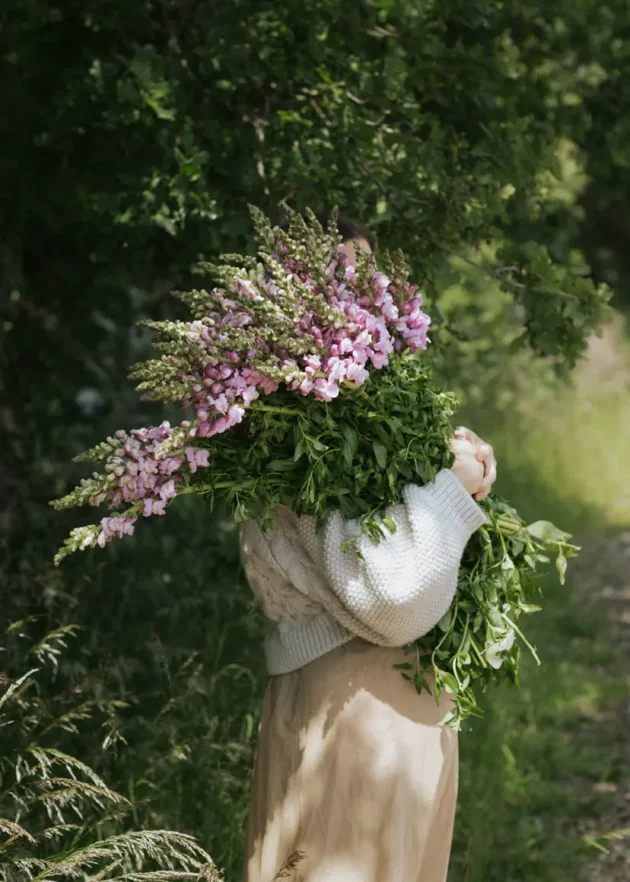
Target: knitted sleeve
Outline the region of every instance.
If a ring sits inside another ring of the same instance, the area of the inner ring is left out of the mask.
[[[367,537],[361,537],[358,544],[361,555],[340,549],[341,542],[359,533],[358,522],[344,519],[338,511],[330,516],[320,537],[323,554],[320,561],[330,587],[350,614],[377,635],[382,645],[403,645],[425,634],[434,627],[450,606],[455,592],[462,554],[471,535],[486,519],[481,509],[450,470],[445,469],[439,472],[434,483],[423,486],[408,485],[403,492],[404,503],[390,508],[387,513],[396,523],[397,530],[376,544]]]

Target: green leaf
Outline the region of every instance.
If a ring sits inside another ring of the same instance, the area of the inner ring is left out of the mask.
[[[284,472],[293,470],[295,467],[295,461],[294,457],[289,459],[279,460],[275,460],[268,464],[267,468],[271,471],[278,472]]]
[[[383,524],[392,534],[396,532],[397,528],[396,522],[389,516],[385,516],[381,519]]]
[[[375,456],[378,464],[381,468],[385,469],[387,465],[387,449],[384,444],[379,441],[375,439],[373,442],[373,447]]]
[[[357,537],[352,537],[343,541],[340,546],[341,553],[347,553],[351,551],[357,551]]]
[[[452,611],[450,610],[439,620],[438,625],[441,631],[446,632],[448,631],[451,625],[452,619]]]
[[[559,579],[561,584],[564,586],[567,567],[567,561],[566,557],[560,548],[556,561],[556,568],[558,573]]]
[[[455,676],[449,673],[442,676],[441,678],[443,687],[449,692],[453,694],[458,693],[458,685]]]
[[[571,538],[571,534],[565,532],[561,530],[552,523],[548,521],[541,520],[527,526],[526,529],[531,536],[546,545],[553,545],[566,542]]]
[[[357,449],[358,437],[356,429],[348,422],[345,421],[340,424],[340,429],[347,446],[353,456]]]
[[[323,452],[327,451],[328,447],[317,439],[309,438],[309,442],[314,449],[319,452]]]

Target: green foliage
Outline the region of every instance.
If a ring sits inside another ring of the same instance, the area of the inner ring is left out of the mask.
[[[338,201],[377,226],[383,245],[399,245],[412,255],[415,277],[432,280],[447,250],[489,239],[546,246],[557,205],[542,182],[557,172],[556,145],[560,137],[579,138],[595,129],[590,114],[599,92],[617,75],[624,58],[597,44],[606,64],[588,58],[590,30],[597,24],[609,35],[611,24],[599,6],[583,1],[579,16],[557,7],[546,11],[533,4],[507,7],[499,3],[368,3],[294,2],[275,7],[246,2],[217,9],[202,2],[189,9],[169,0],[127,8],[117,0],[75,8],[34,2],[8,5],[6,37],[13,49],[4,60],[3,103],[11,120],[6,155],[20,155],[20,176],[8,178],[8,204],[19,205],[20,222],[10,225],[18,252],[25,222],[49,229],[54,238],[42,243],[56,268],[48,274],[53,303],[62,291],[75,302],[87,286],[97,298],[112,297],[105,314],[124,308],[127,284],[149,292],[180,276],[196,253],[242,250],[248,235],[246,201],[274,210],[279,198],[292,193],[298,205],[326,208]],[[524,249],[520,282],[546,291],[547,309],[561,318],[563,301],[554,290],[572,290],[572,269],[554,255],[553,271],[541,266]],[[51,73],[41,28],[53,43],[65,36],[69,51],[65,65]],[[11,258],[8,285],[28,298],[29,265]],[[56,167],[43,205],[37,190],[19,186],[45,167]],[[592,285],[579,299],[596,311],[603,298]],[[73,243],[73,283],[67,275],[68,248],[52,249],[54,241]],[[83,222],[68,235],[66,225],[74,216]],[[213,15],[212,41],[207,41],[207,15]],[[80,153],[91,156],[89,164],[70,161]],[[41,94],[52,97],[53,114]]]
[[[64,701],[60,694],[48,702],[37,688],[46,665],[57,669],[60,655],[67,646],[67,638],[74,635],[76,628],[67,625],[47,635],[24,653],[27,662],[39,664],[14,679],[2,673],[0,701],[0,726],[3,732],[0,766],[0,875],[4,882],[27,882],[51,877],[68,878],[84,877],[132,882],[151,882],[198,879],[200,870],[215,867],[210,858],[190,835],[163,830],[118,831],[130,823],[124,818],[132,809],[130,802],[112,789],[88,765],[54,746],[60,732],[78,734],[83,721],[115,712],[120,702]],[[16,622],[4,633],[1,649],[16,658],[15,645],[23,642],[26,622]]]
[[[124,376],[127,365],[146,356],[149,334],[135,326],[138,319],[179,317],[179,306],[167,292],[194,284],[186,269],[194,262],[250,247],[249,201],[273,211],[281,198],[320,209],[336,203],[375,227],[382,247],[404,247],[413,262],[412,277],[425,284],[448,321],[433,330],[440,374],[471,405],[477,430],[488,424],[489,412],[509,408],[548,380],[547,369],[528,360],[529,341],[549,352],[540,321],[515,354],[508,347],[526,328],[521,289],[499,284],[504,277],[522,283],[501,249],[514,247],[540,316],[562,327],[574,356],[586,324],[578,315],[563,319],[564,297],[542,293],[548,288],[579,294],[584,316],[600,309],[597,287],[574,293],[573,277],[591,266],[624,297],[628,279],[628,114],[630,25],[626,0],[537,3],[317,0],[283,3],[90,0],[78,5],[54,0],[5,0],[2,6],[0,201],[0,430],[3,436],[0,593],[4,623],[36,611],[51,629],[73,620],[89,626],[89,640],[60,660],[60,675],[88,696],[128,696],[133,708],[119,721],[128,743],[103,761],[99,723],[87,723],[75,754],[95,766],[108,761],[109,779],[134,802],[144,825],[198,831],[211,852],[236,877],[256,714],[262,683],[259,625],[247,615],[248,594],[236,576],[235,537],[215,514],[205,522],[186,508],[171,538],[156,523],[128,549],[104,552],[100,561],[54,570],[49,557],[71,525],[47,506],[85,474],[80,465],[69,476],[65,463],[120,426],[155,424],[173,413],[138,399]],[[548,436],[559,415],[550,404],[535,433],[520,437],[520,420],[509,419],[510,478],[535,517],[532,488],[549,504],[549,488],[567,496],[566,515],[588,509],[589,494],[598,492],[597,522],[606,515],[612,475],[603,490],[588,463],[598,462],[610,435],[623,440],[622,393],[595,435],[581,432],[589,414],[572,404],[570,458]],[[519,873],[541,831],[529,829],[513,806],[507,838],[498,841],[504,877]],[[558,274],[531,265],[528,245],[547,248]],[[520,705],[514,697],[511,750],[521,743]],[[474,839],[494,828],[491,799]],[[486,767],[500,751],[497,733],[488,750]],[[515,830],[521,831],[522,852],[510,850]],[[480,785],[466,815],[470,821],[477,811]],[[536,483],[541,450],[544,454],[544,482]],[[626,452],[619,446],[615,469],[619,473]],[[551,727],[548,717],[538,715],[538,728]],[[522,367],[534,384],[517,379]],[[195,657],[194,677],[184,662]]]
[[[210,443],[211,465],[208,471],[200,470],[190,479],[192,487],[231,508],[238,522],[257,516],[270,525],[274,508],[279,504],[292,504],[297,512],[315,515],[320,521],[331,508],[340,508],[348,518],[361,518],[368,533],[378,539],[383,533],[374,515],[400,500],[401,487],[408,482],[424,483],[433,480],[439,469],[453,463],[448,444],[455,398],[433,386],[429,369],[422,362],[422,356],[404,356],[393,359],[391,368],[373,372],[369,381],[360,387],[344,389],[337,399],[327,404],[293,393],[280,391],[273,394],[273,404],[255,403],[249,408],[245,429],[216,437]]]
[[[538,521],[528,526],[511,506],[491,496],[482,504],[488,521],[472,538],[464,551],[454,603],[435,629],[415,643],[416,667],[413,675],[406,674],[419,691],[430,688],[423,672],[430,668],[434,672],[436,696],[444,689],[454,695],[454,708],[449,721],[457,730],[469,716],[482,714],[477,697],[489,686],[504,682],[519,686],[521,644],[525,645],[539,664],[537,652],[519,627],[520,617],[542,609],[531,602],[541,596],[540,564],[549,562],[549,554],[556,555],[556,568],[560,583],[564,585],[568,558],[574,557],[579,549],[569,542],[571,536],[546,521]]]
[[[541,882],[570,882],[599,873],[606,879],[614,879],[616,866],[599,865],[584,840],[622,825],[611,818],[611,794],[598,795],[597,782],[605,782],[622,793],[627,765],[624,727],[620,724],[627,689],[625,649],[611,637],[607,612],[598,596],[601,585],[622,589],[627,583],[624,535],[603,537],[591,533],[585,540],[579,564],[563,588],[551,580],[544,586],[545,613],[532,616],[528,633],[544,652],[544,665],[537,669],[533,658],[523,657],[521,690],[497,690],[484,698],[484,723],[472,726],[460,740],[461,755],[459,801],[450,878],[454,882],[501,882],[507,878]],[[623,857],[618,876],[623,879]]]

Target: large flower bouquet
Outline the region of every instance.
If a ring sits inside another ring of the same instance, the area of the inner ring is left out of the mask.
[[[376,543],[395,528],[385,509],[398,502],[405,484],[431,482],[439,470],[453,463],[450,443],[456,399],[435,385],[423,353],[430,323],[417,286],[410,284],[403,254],[385,255],[382,272],[376,270],[373,255],[361,252],[351,265],[339,235],[334,211],[326,230],[309,211],[305,218],[289,210],[289,229],[274,228],[258,210],[251,208],[259,246],[258,256],[224,255],[220,264],[202,264],[198,268],[215,286],[176,294],[192,309],[192,321],[143,322],[157,332],[161,357],[137,364],[130,373],[147,399],[179,403],[191,419],[116,434],[75,459],[104,462],[104,469],[81,482],[70,494],[51,503],[58,509],[78,505],[106,506],[110,513],[97,524],[75,528],[55,557],[57,565],[67,554],[132,534],[138,518],[164,514],[176,496],[194,492],[228,508],[238,523],[253,517],[271,528],[277,506],[284,503],[321,520],[336,507]],[[410,661],[402,666],[402,675],[438,696],[443,688],[454,695],[453,727],[479,710],[475,692],[503,679],[517,684],[520,643],[536,653],[520,629],[520,617],[539,608],[531,602],[540,591],[539,565],[553,554],[562,580],[568,558],[577,552],[568,535],[544,520],[528,526],[507,503],[491,496],[482,503],[488,521],[471,539],[464,554],[455,601],[436,629],[409,647]],[[345,551],[358,553],[351,540]]]

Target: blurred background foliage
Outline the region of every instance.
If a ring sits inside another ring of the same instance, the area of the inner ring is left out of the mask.
[[[135,539],[52,567],[52,556],[75,517],[52,513],[47,501],[66,492],[84,472],[69,459],[112,432],[181,416],[139,399],[126,377],[127,366],[146,355],[150,340],[138,319],[176,317],[180,306],[168,292],[187,283],[193,260],[253,248],[247,202],[276,215],[280,199],[321,211],[335,204],[376,230],[381,248],[404,248],[435,320],[433,355],[438,371],[465,401],[461,418],[491,437],[501,457],[500,489],[532,517],[549,516],[576,530],[629,523],[630,477],[627,464],[629,367],[623,318],[605,307],[610,294],[621,313],[629,306],[630,240],[630,8],[624,0],[489,0],[288,0],[284,2],[192,0],[4,0],[0,14],[0,181],[1,485],[1,626],[34,616],[23,637],[38,641],[52,628],[78,623],[83,629],[64,651],[55,674],[37,687],[51,701],[68,690],[101,708],[82,721],[80,743],[60,726],[55,734],[132,803],[132,820],[108,817],[107,830],[160,827],[193,834],[233,879],[238,871],[258,710],[264,683],[260,622],[239,572],[235,529],[197,500],[181,499],[167,520],[143,524]],[[503,790],[524,773],[508,741],[523,729],[523,714],[541,738],[521,761],[537,774],[547,752],[550,710],[580,680],[555,676],[570,658],[578,671],[584,646],[604,630],[592,615],[586,623],[563,591],[553,623],[572,621],[586,643],[559,643],[539,677],[546,688],[489,700],[489,716],[464,748],[464,791],[453,873],[469,880],[575,880],[563,849],[553,851],[556,828],[536,840],[552,862],[527,863],[532,808],[521,796],[506,813]],[[601,675],[596,690],[581,680],[594,706],[617,693],[617,679]],[[510,829],[516,843],[500,866],[493,864],[490,830],[501,843]],[[3,664],[10,680],[24,673],[22,655],[6,644]],[[488,795],[485,839],[473,819],[479,789]],[[571,387],[562,379],[585,351],[590,356]],[[607,335],[595,343],[591,336],[605,323]],[[503,772],[491,764],[501,754]]]

